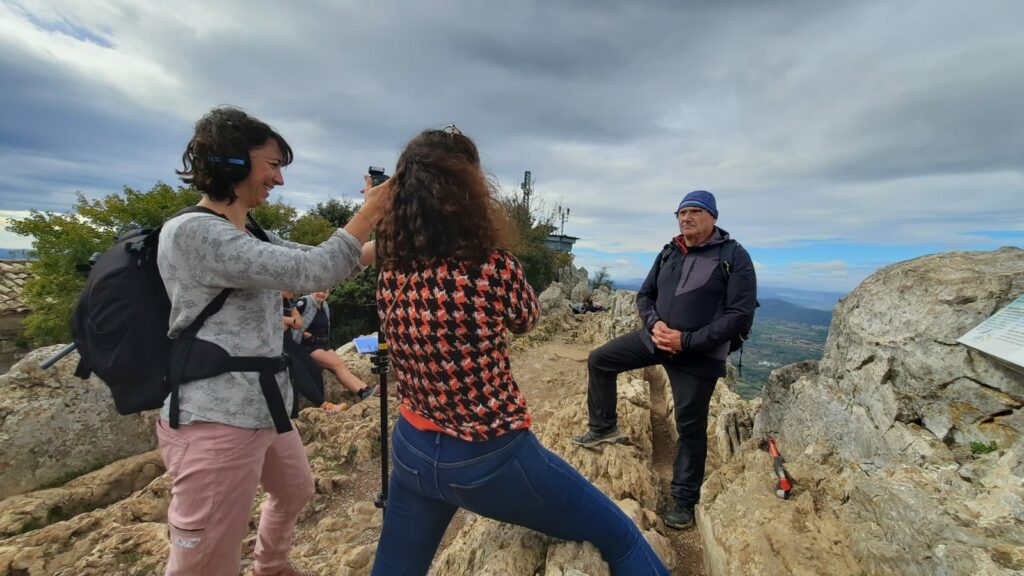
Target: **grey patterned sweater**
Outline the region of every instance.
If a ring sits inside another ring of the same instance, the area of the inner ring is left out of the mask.
[[[222,217],[207,214],[187,214],[166,222],[160,234],[157,263],[171,302],[169,335],[173,337],[182,332],[224,288],[234,288],[221,310],[206,321],[198,333],[198,338],[218,344],[233,356],[279,356],[282,352],[281,289],[304,293],[325,289],[359,271],[360,242],[341,228],[322,244],[312,247],[289,242],[269,233],[271,243],[262,242],[241,231]],[[193,381],[180,386],[180,423],[215,422],[246,428],[273,427],[273,422],[259,386],[257,373],[229,373],[206,379]],[[278,374],[278,384],[290,412],[293,400],[286,372]],[[169,397],[160,414],[169,419]]]

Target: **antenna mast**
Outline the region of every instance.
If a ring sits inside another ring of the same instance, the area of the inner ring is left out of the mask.
[[[524,175],[524,179],[521,185],[521,187],[523,194],[523,203],[528,213],[529,213],[531,201],[531,197],[533,192],[532,177],[531,171],[525,171]]]

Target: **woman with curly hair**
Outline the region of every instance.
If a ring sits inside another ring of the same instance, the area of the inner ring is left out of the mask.
[[[401,413],[393,432],[393,469],[383,527],[372,574],[426,574],[447,526],[459,508],[568,540],[589,541],[598,547],[614,574],[669,574],[633,522],[612,501],[557,455],[545,449],[530,430],[531,414],[510,368],[507,331],[524,334],[539,320],[539,304],[519,262],[507,250],[506,226],[492,185],[486,180],[475,144],[452,125],[444,130],[426,130],[410,141],[402,153],[391,181],[392,200],[383,215],[377,233],[378,309],[395,370]]]

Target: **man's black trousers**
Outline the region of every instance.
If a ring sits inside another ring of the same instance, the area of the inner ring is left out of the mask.
[[[591,352],[588,359],[589,386],[588,395],[589,429],[602,434],[612,429],[617,423],[616,407],[617,397],[616,377],[621,372],[659,364],[663,365],[669,379],[673,395],[676,426],[679,438],[673,466],[671,493],[677,504],[692,508],[699,500],[704,474],[707,449],[707,422],[710,400],[718,378],[696,376],[685,371],[685,366],[657,357],[649,351],[640,332],[636,331],[616,338]]]

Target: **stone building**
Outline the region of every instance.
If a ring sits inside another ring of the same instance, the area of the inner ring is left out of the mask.
[[[0,260],[0,374],[5,373],[14,363],[18,359],[25,355],[29,348],[19,343],[23,330],[23,321],[28,316],[29,310],[21,298],[21,292],[25,282],[30,278],[29,261],[24,259],[18,260]]]

